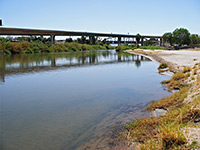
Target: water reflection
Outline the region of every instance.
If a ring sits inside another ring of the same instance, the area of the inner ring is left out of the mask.
[[[37,72],[44,71],[53,70],[61,68],[86,67],[87,66],[98,65],[113,64],[120,63],[135,62],[136,67],[140,67],[141,65],[141,61],[151,61],[151,60],[145,57],[137,55],[131,55],[124,53],[119,53],[121,52],[116,53],[113,49],[109,51],[105,50],[106,51],[94,51],[80,52],[62,53],[48,54],[26,55],[1,56],[0,67],[0,82],[5,82],[5,77],[10,75],[27,73],[32,72]]]

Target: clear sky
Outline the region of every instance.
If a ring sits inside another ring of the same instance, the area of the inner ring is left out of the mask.
[[[177,28],[183,27],[188,29],[192,33],[200,34],[200,0],[0,0],[0,17],[3,21],[3,26],[16,27],[37,28],[66,30],[73,31],[78,31],[116,33],[125,33],[134,34],[139,33],[143,35],[161,35],[166,32],[170,32]]]

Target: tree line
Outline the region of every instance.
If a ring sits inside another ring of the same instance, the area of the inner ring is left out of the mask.
[[[60,52],[82,51],[87,50],[96,50],[115,49],[104,41],[99,42],[95,39],[94,43],[96,44],[92,45],[89,45],[87,40],[83,37],[79,39],[75,40],[77,41],[70,39],[66,39],[65,42],[61,43],[51,44],[51,39],[49,38],[45,38],[42,36],[38,37],[29,37],[27,38],[23,37],[19,37],[14,40],[16,40],[15,42],[10,40],[6,38],[0,38],[0,53],[5,54],[10,54],[8,55],[15,54],[28,54],[41,53]]]
[[[178,28],[176,29],[172,32],[168,32],[164,34],[163,33],[162,39],[163,37],[163,42],[165,42],[166,44],[166,42],[170,44],[170,46],[183,46],[185,45],[193,47],[200,47],[200,36],[197,34],[190,34],[190,33],[187,29],[183,28]]]

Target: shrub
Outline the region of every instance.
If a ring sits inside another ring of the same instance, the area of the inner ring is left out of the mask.
[[[84,44],[81,46],[81,50],[85,50],[83,51],[88,50],[88,46],[85,44]]]
[[[182,79],[186,76],[181,72],[179,72],[177,73],[172,76],[172,80],[176,80],[174,81]]]
[[[185,68],[181,71],[184,73],[192,71],[191,70],[191,68],[189,67],[184,67]]]
[[[164,63],[163,63],[159,65],[158,69],[163,69],[168,67],[168,65]]]

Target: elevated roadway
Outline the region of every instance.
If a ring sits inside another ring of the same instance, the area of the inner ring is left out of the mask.
[[[122,43],[121,42],[121,38],[136,38],[136,35],[127,34],[105,33],[87,32],[81,32],[71,31],[53,30],[35,29],[17,28],[0,27],[0,35],[35,35],[51,36],[51,42],[54,43],[55,41],[55,36],[85,36],[89,37],[90,41],[92,41],[92,37],[109,37],[118,38],[118,44]],[[155,36],[141,35],[141,42],[143,45],[143,39],[148,38],[153,38],[160,39],[161,42],[162,40],[162,36]]]

